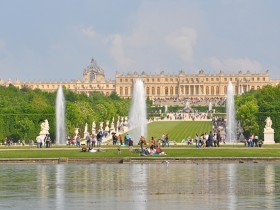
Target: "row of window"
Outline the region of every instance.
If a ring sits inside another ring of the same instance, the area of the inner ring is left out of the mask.
[[[196,94],[196,95],[200,94],[204,94],[204,90],[202,87],[198,86],[189,86],[191,87],[185,86],[187,87],[181,87],[180,90],[180,94],[192,95]],[[225,94],[227,91],[227,86],[223,86],[224,92],[220,92],[220,87],[218,86],[210,86],[212,87],[206,86],[205,91],[206,95],[210,95],[208,94],[214,95]],[[250,88],[246,85],[240,87],[236,86],[235,87],[235,93],[248,92],[251,88],[252,90],[256,89],[260,89],[260,86],[251,86]],[[161,95],[161,89],[160,87],[154,88],[156,87],[149,88],[151,87],[147,87],[146,90],[146,94],[147,96],[152,95]],[[178,87],[172,88],[174,87],[165,87],[164,90],[164,94],[167,95],[178,95]],[[129,96],[129,93],[132,93],[132,88],[126,87],[125,88],[121,87],[120,88],[120,95],[123,96]]]
[[[34,88],[34,87],[37,88],[42,89],[46,88],[48,89],[50,88],[55,89],[59,88],[59,85],[32,85],[29,87]],[[88,85],[90,86],[85,85],[81,85],[80,87],[84,89],[88,88],[92,89],[96,87],[93,85]],[[71,89],[71,85],[64,85],[66,88]],[[77,86],[76,85],[72,85],[72,88],[76,88]],[[98,85],[97,84],[97,88],[99,88],[102,86]],[[109,88],[109,86],[107,83],[106,88]],[[113,85],[113,88],[115,88],[115,85]],[[79,89],[79,85],[78,87]]]
[[[237,77],[233,78],[232,77],[228,78],[223,78],[224,83],[225,82],[230,81],[238,81],[238,80],[246,82],[245,81],[265,81],[266,81],[266,79],[265,77],[259,78],[261,77],[250,77],[252,78],[247,77],[239,78],[241,77]],[[143,79],[144,82],[159,82],[163,81],[168,82],[177,82],[180,80],[177,78],[164,78],[164,80],[159,79],[161,78],[155,78],[157,79],[151,78],[153,79]],[[199,82],[200,80],[199,80],[200,78],[186,78],[181,80],[183,81],[181,82]],[[222,81],[222,78],[217,77],[215,78],[207,78],[206,76],[205,80],[206,82],[210,81],[212,82],[217,81],[215,82]],[[120,79],[120,82],[133,82],[133,79],[129,79],[125,78],[127,79]],[[203,83],[203,79],[201,77],[201,83],[202,81]]]

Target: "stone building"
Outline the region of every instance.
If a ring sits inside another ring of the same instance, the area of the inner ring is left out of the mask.
[[[253,73],[249,71],[244,72],[240,71],[235,74],[226,74],[222,71],[216,74],[208,74],[201,70],[196,74],[188,74],[182,70],[177,74],[170,74],[163,71],[158,74],[147,74],[143,71],[140,75],[137,72],[125,74],[116,73],[115,80],[106,80],[104,71],[101,67],[97,65],[96,61],[92,58],[90,65],[83,71],[83,81],[75,80],[68,82],[20,82],[19,80],[13,81],[5,81],[0,80],[0,85],[8,86],[10,83],[19,88],[26,87],[32,89],[39,89],[50,92],[56,91],[60,84],[77,93],[84,93],[88,95],[94,92],[100,92],[106,95],[116,92],[121,98],[130,98],[132,93],[133,84],[137,78],[141,78],[145,85],[146,97],[153,98],[176,98],[180,99],[190,97],[212,98],[217,97],[224,97],[227,91],[227,86],[230,80],[235,88],[235,94],[241,94],[250,90],[262,88],[264,86],[269,84],[273,86],[279,84],[279,80],[271,80],[268,71],[261,73]]]

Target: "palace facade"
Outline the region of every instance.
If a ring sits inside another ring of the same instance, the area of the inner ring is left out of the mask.
[[[235,90],[235,94],[240,94],[255,89],[259,89],[268,84],[274,86],[279,85],[279,80],[271,80],[268,71],[261,73],[252,73],[249,71],[244,72],[240,71],[235,74],[226,74],[222,71],[216,74],[206,74],[202,69],[196,74],[188,74],[182,70],[177,74],[168,74],[163,71],[159,74],[147,74],[143,72],[139,75],[136,71],[132,74],[121,74],[117,72],[114,80],[106,80],[104,71],[101,67],[97,65],[96,61],[92,58],[90,65],[84,69],[83,76],[83,81],[75,80],[68,82],[21,82],[17,80],[13,82],[0,80],[0,85],[7,86],[11,84],[21,89],[21,88],[40,89],[44,91],[53,92],[57,91],[58,87],[62,84],[66,88],[78,93],[84,93],[89,95],[93,92],[100,92],[106,95],[116,92],[121,98],[131,98],[133,90],[133,85],[137,78],[141,78],[145,84],[146,98],[175,98],[179,99],[193,97],[208,98],[225,97],[227,90],[227,86],[230,81],[233,85]]]

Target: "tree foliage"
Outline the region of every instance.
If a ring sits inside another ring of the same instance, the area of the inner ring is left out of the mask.
[[[0,141],[7,137],[15,140],[20,139],[34,139],[40,133],[40,124],[46,119],[48,119],[50,127],[50,134],[53,140],[55,137],[55,129],[56,125],[55,114],[55,109],[56,93],[50,93],[39,90],[31,90],[27,88],[19,89],[11,85],[8,87],[4,87],[0,86]],[[80,128],[80,133],[84,132],[85,122],[90,126],[92,122],[111,121],[114,116],[115,120],[119,116],[128,116],[129,100],[122,99],[113,93],[109,96],[105,96],[101,93],[95,92],[88,96],[84,94],[77,94],[69,90],[64,89],[66,109],[66,128],[69,135],[74,135],[74,128]]]
[[[275,132],[275,136],[274,137],[276,142],[279,142],[280,138],[280,135],[278,131],[280,127],[280,121],[279,117],[280,111],[280,86],[273,87],[268,85],[261,89],[252,91],[236,97],[237,117],[241,124],[244,130],[245,135],[253,134],[257,135],[261,138],[263,138],[263,129],[265,125],[265,119],[270,116],[273,122],[273,128]]]

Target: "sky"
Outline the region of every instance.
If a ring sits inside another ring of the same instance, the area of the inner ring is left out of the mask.
[[[114,79],[116,72],[125,74],[134,72],[152,74],[157,74],[163,71],[169,74],[178,74],[181,69],[188,74],[195,74],[202,69],[208,74],[215,74],[222,70],[226,73],[234,73],[250,71],[254,73],[262,73],[269,69],[270,79],[280,79],[280,15],[279,11],[280,1],[273,0],[141,0],[17,0],[0,0],[0,79],[4,80],[37,81],[68,81],[82,79],[84,69],[89,65],[92,58],[96,59],[98,65],[103,68],[107,79]]]

